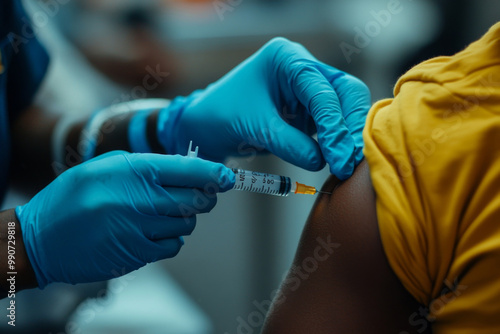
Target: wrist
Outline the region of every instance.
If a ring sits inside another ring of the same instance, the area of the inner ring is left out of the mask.
[[[99,154],[115,150],[122,150],[141,153],[150,153],[151,149],[147,140],[147,125],[150,114],[168,105],[169,101],[165,99],[142,99],[116,104],[103,109],[95,113],[87,123],[81,133],[80,139],[80,143],[83,153],[83,161],[87,161]]]
[[[10,295],[14,291],[19,291],[25,289],[34,288],[38,286],[37,280],[27,253],[24,242],[20,223],[13,208],[0,213],[0,289],[3,293],[1,297],[5,297],[7,291]]]
[[[171,101],[164,99],[151,99],[149,100],[142,100],[141,105],[138,105],[139,109],[131,119],[128,128],[128,140],[132,152],[141,153],[165,153],[165,150],[158,140],[157,131],[158,118],[161,111],[169,107]]]
[[[160,113],[163,109],[158,109],[149,114],[147,119],[146,130],[145,129],[146,134],[146,138],[152,153],[166,154],[166,151],[162,145],[159,140],[158,133],[158,121]]]

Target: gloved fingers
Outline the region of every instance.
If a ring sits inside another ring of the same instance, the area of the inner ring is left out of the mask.
[[[163,259],[175,257],[179,252],[184,243],[183,239],[180,237],[176,238],[170,238],[157,240],[153,241],[154,245],[148,254],[148,259],[145,260],[148,262],[155,262]]]
[[[215,187],[212,189],[207,188],[207,192],[196,188],[187,188],[165,187],[166,188],[157,187],[154,196],[153,194],[152,202],[157,214],[172,217],[190,217],[197,214],[210,212],[213,209],[217,202],[217,197],[215,193],[219,188]]]
[[[289,81],[294,92],[297,97],[306,108],[315,121],[318,134],[318,139],[321,150],[326,161],[330,166],[331,173],[343,180],[352,175],[355,165],[355,154],[356,146],[344,118],[339,98],[336,92],[330,83],[320,71],[306,62],[297,62],[289,67],[290,72],[288,73]]]
[[[344,127],[334,132],[334,131],[327,127],[322,126],[318,128],[318,140],[323,152],[325,159],[329,164],[330,168],[330,172],[341,180],[345,180],[351,176],[355,168],[358,161],[356,160],[357,148],[354,142],[354,139],[348,130]]]
[[[362,135],[367,114],[371,106],[371,96],[369,88],[359,79],[351,75],[347,74],[339,77],[335,75],[336,69],[326,67],[325,65],[324,69],[331,74],[323,73],[329,78],[331,83],[338,95],[341,105],[344,117],[348,128],[353,136],[356,147],[356,156],[359,164],[362,158],[363,139]]]
[[[147,238],[151,240],[156,240],[172,238],[176,238],[180,236],[186,235],[190,235],[193,231],[196,225],[196,216],[192,216],[190,217],[181,218],[173,217],[164,217],[159,220],[156,216],[155,219],[146,219],[141,222],[142,231]]]
[[[336,78],[332,76],[331,84],[337,93],[342,107],[344,117],[348,125],[349,126],[353,121],[357,125],[360,119],[364,120],[368,111],[371,106],[371,94],[369,89],[366,84],[359,79],[349,74],[344,75]]]
[[[288,162],[305,169],[313,171],[321,170],[326,165],[322,155],[321,150],[317,142],[307,134],[289,124],[279,117],[276,112],[276,118],[272,121],[273,127],[267,128],[263,127],[259,137],[265,138],[265,148],[275,155]]]
[[[161,155],[157,154],[140,154],[126,156],[133,168],[140,174],[148,180],[163,186],[174,187],[196,188],[209,191],[222,192],[233,188],[235,180],[234,173],[224,165],[196,158],[190,158],[178,155],[174,156]]]
[[[293,42],[285,38],[281,37],[276,37],[263,46],[260,53],[270,52],[272,61],[275,62],[275,65],[279,66],[280,62],[290,60],[308,60],[316,63],[320,63],[304,46],[299,43]]]

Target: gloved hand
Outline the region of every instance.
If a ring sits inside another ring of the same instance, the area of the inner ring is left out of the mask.
[[[293,164],[309,170],[318,170],[324,167],[325,161],[330,165],[330,171],[341,179],[347,179],[353,172],[355,167],[362,159],[362,133],[366,116],[371,104],[369,89],[359,79],[318,61],[303,46],[277,37],[221,79],[203,90],[195,92],[191,96],[174,100],[171,106],[161,111],[158,126],[159,140],[169,153],[184,153],[191,139],[200,149],[200,156],[215,161],[221,161],[229,155],[242,155],[255,154],[255,148],[265,149]],[[310,137],[317,130],[319,143]]]
[[[216,192],[229,190],[234,186],[234,173],[221,164],[179,156],[166,156],[151,154],[131,154],[123,152],[111,152],[66,171],[39,193],[27,204],[16,208],[27,253],[41,289],[51,282],[79,283],[99,281],[117,277],[141,267],[148,263],[175,256],[183,244],[182,235],[189,235],[195,227],[196,214],[208,212],[216,205]]]

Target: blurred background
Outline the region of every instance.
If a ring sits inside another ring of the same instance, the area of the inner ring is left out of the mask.
[[[366,82],[372,91],[374,101],[391,95],[396,79],[414,64],[436,55],[451,55],[482,35],[491,25],[500,19],[500,2],[492,0],[475,1],[469,0],[308,0],[71,0],[25,0],[39,37],[50,52],[52,61],[49,73],[38,98],[56,113],[87,114],[114,103],[140,98],[185,95],[216,80],[275,36],[283,36],[303,44],[320,60],[356,75]],[[17,333],[222,333],[258,333],[273,293],[290,265],[305,221],[315,198],[277,198],[247,193],[231,192],[219,196],[218,205],[211,214],[198,217],[197,228],[176,258],[163,261],[109,282],[78,286],[54,285],[43,291],[25,291],[18,294]],[[243,168],[291,176],[300,181],[320,187],[328,175],[327,169],[317,173],[306,172],[269,156],[234,160]],[[158,87],[148,91],[143,85],[144,76],[160,72],[169,74],[158,78]],[[5,207],[11,207],[27,200],[12,190]],[[9,328],[1,321],[0,332],[16,332]]]

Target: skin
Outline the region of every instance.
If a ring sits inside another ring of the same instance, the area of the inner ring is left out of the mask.
[[[15,284],[16,292],[25,289],[33,288],[38,286],[35,275],[30,262],[26,253],[21,232],[20,225],[17,219],[14,209],[10,209],[2,212],[0,212],[0,255],[0,299],[8,296],[9,286],[7,279],[11,276],[6,274],[14,270],[9,269],[8,258],[8,252],[9,246],[15,248],[15,266],[15,272],[17,272]],[[14,222],[14,238],[11,238],[10,244],[8,239],[9,233],[9,222],[11,227]]]
[[[385,255],[379,234],[375,203],[376,195],[372,187],[368,164],[364,160],[350,179],[341,184],[333,175],[326,182],[322,190],[334,193],[320,196],[315,203],[303,232],[291,270],[281,286],[267,317],[263,334],[296,333],[385,333],[403,334],[410,333],[430,333],[430,327],[419,313],[423,309],[405,289],[390,267]],[[330,247],[322,247],[318,238],[331,244]]]
[[[53,130],[60,118],[37,106],[32,106],[22,113],[12,124],[12,149],[11,176],[14,181],[13,184],[31,197],[48,185],[55,177],[52,162],[51,141]],[[130,151],[127,132],[130,120],[135,113],[129,113],[126,117],[118,116],[105,123],[106,129],[112,129],[112,131],[101,131],[102,136],[96,148],[96,155],[115,150],[121,150]],[[88,120],[84,120],[72,126],[65,143],[67,157],[66,167],[73,167],[82,162],[81,158],[70,152],[78,152],[78,146],[81,132]],[[148,119],[147,134],[148,140],[154,153],[166,153],[158,142],[155,132],[159,110],[151,113]]]

